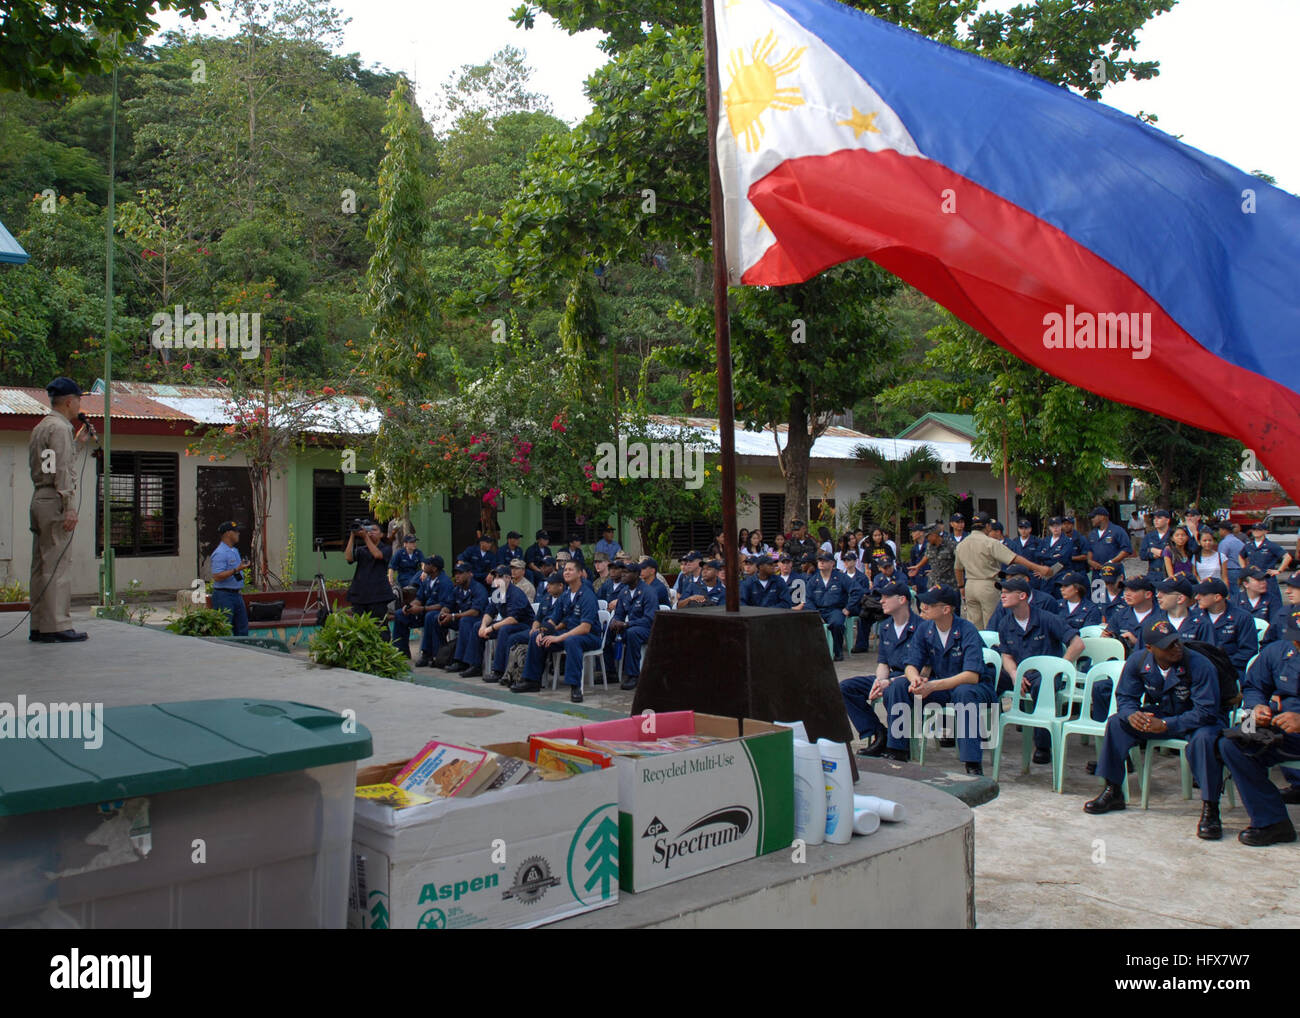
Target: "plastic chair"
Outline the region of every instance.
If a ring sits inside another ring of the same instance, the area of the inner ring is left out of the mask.
[[[981,630],[979,632],[986,648],[996,648],[1000,640],[999,634],[995,631]]]
[[[1125,646],[1119,639],[1100,637],[1083,637],[1084,649],[1080,657],[1088,659],[1091,667],[1104,662],[1125,662]],[[1084,693],[1083,684],[1087,675],[1078,673],[1076,668],[1076,682],[1057,696],[1062,704],[1083,703],[1081,714],[1087,715],[1090,704],[1090,693]]]
[[[1262,641],[1264,636],[1270,625],[1270,623],[1266,620],[1257,618],[1254,620],[1259,639]]]
[[[1066,721],[1062,728],[1060,752],[1054,758],[1054,774],[1055,790],[1059,793],[1063,792],[1063,779],[1066,763],[1068,737],[1072,735],[1091,736],[1096,739],[1099,750],[1105,733],[1106,721],[1094,721],[1090,715],[1090,709],[1094,684],[1100,680],[1110,679],[1113,683],[1107,716],[1115,715],[1116,709],[1116,693],[1124,662],[1111,660],[1093,665],[1085,675],[1082,690],[1083,711],[1080,718]],[[1124,800],[1128,801],[1128,772],[1126,767],[1124,777]]]
[[[1012,703],[1011,709],[1001,714],[998,723],[998,742],[994,750],[993,765],[993,777],[996,782],[998,776],[1004,739],[1003,732],[1008,725],[1019,725],[1025,728],[1040,728],[1048,731],[1052,745],[1054,791],[1056,782],[1055,763],[1059,756],[1063,727],[1068,717],[1057,714],[1057,699],[1054,693],[1057,677],[1064,678],[1066,686],[1073,685],[1075,667],[1063,658],[1044,655],[1028,657],[1017,665],[1019,676],[1033,670],[1041,675],[1039,696],[1032,711],[1022,711],[1020,704],[1028,695],[1020,692],[1020,679],[1015,681],[1010,692]],[[1023,773],[1028,773],[1032,750],[1032,741],[1027,732],[1023,742]]]
[[[599,610],[604,611],[608,610],[608,602],[604,599],[598,599],[597,602]]]
[[[1080,637],[1085,639],[1099,637],[1101,636],[1104,630],[1104,626],[1100,625],[1082,626],[1079,631]]]
[[[608,632],[608,624],[612,616],[608,611],[598,611],[599,623],[601,627],[601,642],[599,648],[583,652],[583,671],[580,688],[586,688],[588,672],[591,667],[591,677],[593,691],[596,685],[594,671],[590,659],[597,655],[600,664],[601,672],[606,691],[608,691],[608,679],[605,669],[603,653]],[[551,690],[557,689],[561,672],[560,663],[561,656],[568,652],[563,651],[552,655],[552,679]]]

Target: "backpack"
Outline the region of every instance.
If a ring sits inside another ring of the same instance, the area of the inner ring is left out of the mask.
[[[529,643],[523,642],[511,648],[509,653],[506,667],[501,684],[509,687],[522,680],[522,673]]]
[[[1220,710],[1226,712],[1236,707],[1242,700],[1236,669],[1227,655],[1221,648],[1214,644],[1202,641],[1189,640],[1183,642],[1183,646],[1207,658],[1215,668],[1218,677],[1220,694],[1219,699]]]
[[[435,654],[434,663],[436,667],[443,668],[450,664],[453,658],[455,650],[455,645],[453,641],[449,640],[444,640]]]

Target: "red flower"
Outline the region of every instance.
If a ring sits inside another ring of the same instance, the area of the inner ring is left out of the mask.
[[[591,484],[591,491],[597,493],[602,491],[604,486],[602,482],[593,481]]]
[[[565,432],[567,430],[565,426],[562,422],[562,415],[557,414],[553,420],[551,427],[553,431]]]

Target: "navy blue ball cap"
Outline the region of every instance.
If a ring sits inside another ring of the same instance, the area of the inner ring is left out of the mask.
[[[1227,587],[1221,579],[1214,577],[1210,577],[1199,584],[1194,588],[1196,595],[1208,595],[1217,594],[1226,597],[1228,593]]]
[[[1267,571],[1258,566],[1250,566],[1243,571],[1243,576],[1247,578],[1262,580],[1268,579]]]
[[[857,554],[852,550],[844,552],[841,556],[841,561],[857,561]]]
[[[1300,588],[1300,569],[1291,574],[1285,582],[1287,585]]]
[[[1153,514],[1153,518],[1160,518],[1171,519],[1172,516],[1169,510],[1163,509],[1156,509]]]
[[[963,513],[958,512],[952,514],[949,521],[950,523],[955,522],[965,522],[965,517]]]
[[[409,543],[413,543],[418,542],[418,536],[412,533],[404,535],[403,541]]]
[[[1195,590],[1193,586],[1185,576],[1180,575],[1175,577],[1165,579],[1157,585],[1156,590],[1161,593],[1175,593],[1184,595],[1190,598],[1194,596]]]
[[[516,531],[512,530],[506,534],[507,540],[512,539],[522,539],[522,534]]]
[[[1011,577],[1027,577],[1031,574],[1031,570],[1027,567],[1016,563],[1012,563],[999,570],[998,579],[1005,579]]]
[[[1127,580],[1126,585],[1127,589],[1153,591],[1156,589],[1150,577],[1144,574],[1139,575]]]
[[[441,570],[444,568],[444,560],[442,556],[437,554],[433,554],[425,557],[423,564],[432,565]]]
[[[1058,578],[1061,586],[1073,585],[1084,591],[1090,590],[1090,585],[1087,579],[1083,574],[1076,571],[1072,571],[1063,574]]]
[[[217,528],[217,535],[221,536],[230,531],[243,531],[246,527],[234,521],[226,521],[219,524]]]
[[[544,539],[549,540],[550,536],[547,530],[543,529],[539,529],[535,534],[535,539],[538,540]]]
[[[892,596],[899,596],[906,597],[910,594],[907,585],[900,582],[894,582],[886,584],[880,588],[879,593],[881,597]]]
[[[1032,523],[1027,519],[1019,519],[1017,525],[1018,528],[1028,529],[1032,529]]]
[[[657,571],[659,567],[657,560],[652,557],[646,557],[639,562],[638,570],[642,571],[648,568],[653,568]]]
[[[549,584],[563,585],[564,581],[563,576],[558,572],[550,574],[546,577],[546,583]]]
[[[834,561],[834,557],[830,552],[820,551],[816,557],[818,561]]]
[[[1120,567],[1110,564],[1105,564],[1099,571],[1101,577],[1106,583],[1118,581],[1122,584],[1124,579],[1124,573]]]
[[[494,540],[490,534],[481,534],[478,538],[478,543],[486,543],[491,544]]]
[[[706,559],[701,562],[702,567],[710,567],[716,570],[723,570],[724,564],[721,560],[715,559]],[[746,561],[756,564],[758,556],[752,556]]]
[[[1147,621],[1143,630],[1143,640],[1145,647],[1166,648],[1179,640],[1180,636],[1179,632],[1167,619],[1162,618]]]
[[[507,576],[510,572],[510,566],[503,564],[501,564],[494,567],[492,571],[494,575],[501,576]]]
[[[923,604],[932,605],[940,603],[948,604],[954,608],[960,608],[960,596],[957,590],[948,585],[940,585],[929,589],[919,595],[919,601]]]
[[[454,573],[468,572],[472,572],[472,568],[467,562],[460,560],[455,563],[453,570]]]
[[[64,376],[60,376],[53,379],[46,387],[46,391],[51,399],[66,396],[80,396],[84,393],[73,380]]]
[[[1074,524],[1076,521],[1074,515],[1066,515],[1061,518],[1063,523],[1067,523]]]
[[[995,581],[995,587],[1000,590],[1007,590],[1015,592],[1031,593],[1031,586],[1027,578],[1020,576],[1011,576],[1003,580]]]
[[[1101,516],[1110,517],[1109,511],[1105,506],[1098,505],[1091,510],[1089,514],[1090,517]]]

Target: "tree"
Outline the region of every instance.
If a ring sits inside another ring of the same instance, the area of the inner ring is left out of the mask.
[[[156,11],[174,10],[196,22],[205,18],[206,0],[68,0],[55,4],[42,3],[35,0],[2,0],[0,8],[0,90],[20,90],[35,97],[52,98],[74,92],[79,86],[74,76],[107,73],[116,59],[108,39],[116,33],[124,43],[157,30],[158,25],[150,19]]]
[[[611,61],[588,80],[594,111],[572,134],[543,141],[534,151],[516,199],[503,210],[497,232],[498,266],[513,293],[532,301],[548,297],[589,266],[635,260],[651,243],[669,243],[702,260],[709,257],[708,167],[700,6],[692,0],[656,0],[631,7],[606,0],[544,0],[515,9],[515,23],[528,28],[542,9],[570,33],[598,28]],[[818,285],[814,282],[770,291],[740,290],[735,298],[733,332],[737,410],[753,422],[785,421],[789,426],[789,445],[781,452],[790,511],[806,501],[809,449],[820,428],[818,414],[849,407],[862,393],[827,388],[827,380],[851,375],[862,386],[855,361],[875,359],[853,352],[852,339],[884,344],[889,331],[881,311],[851,297],[858,310],[817,301]],[[949,3],[860,0],[854,5],[877,16],[1094,96],[1100,93],[1091,71],[1095,59],[1106,60],[1107,82],[1155,75],[1156,65],[1121,58],[1136,45],[1136,32],[1152,15],[1170,9],[1176,0],[1131,0],[1099,8],[1090,0],[1041,0],[1004,11],[978,13],[976,0]],[[795,317],[837,341],[817,349],[815,371],[763,356],[746,338],[761,335],[773,350]],[[713,346],[706,313],[692,311],[694,389],[701,403],[700,374]],[[877,323],[877,328],[855,333],[844,318],[857,313]],[[867,287],[869,298],[883,302],[893,288],[878,282]],[[888,364],[873,368],[877,378],[890,376]],[[781,317],[792,308],[805,313]]]
[[[977,434],[972,451],[987,458],[999,474],[1005,460],[1008,473],[1018,478],[1020,502],[1029,509],[1045,513],[1065,507],[1095,503],[1103,495],[1108,474],[1107,461],[1120,458],[1119,437],[1130,412],[1123,407],[1047,375],[991,342],[951,315],[928,335],[935,342],[924,361],[932,376],[904,383],[880,393],[883,404],[926,405],[973,414]]]
[[[1171,508],[1195,504],[1213,507],[1225,505],[1239,484],[1239,470],[1250,468],[1240,441],[1205,431],[1143,411],[1131,410],[1121,433],[1121,458],[1132,467],[1137,477],[1153,493],[1158,492],[1158,506]]]
[[[940,478],[941,463],[928,447],[917,447],[899,459],[891,460],[872,447],[859,445],[854,451],[855,457],[878,472],[861,501],[851,509],[852,515],[859,517],[869,512],[874,518],[893,522],[894,534],[904,533],[901,525],[904,512],[918,513],[930,502],[937,502],[944,512],[950,510],[957,500]]]

